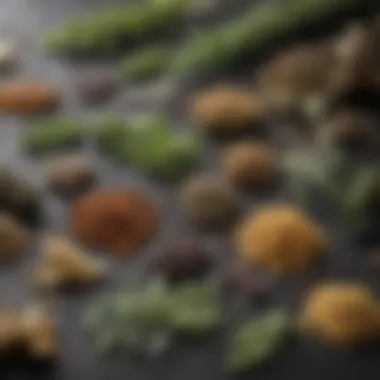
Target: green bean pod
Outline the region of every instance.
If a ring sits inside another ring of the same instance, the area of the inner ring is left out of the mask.
[[[122,63],[122,68],[123,76],[128,79],[142,80],[154,78],[165,72],[165,71],[170,61],[171,52],[167,49],[162,47],[152,46],[154,47],[149,47],[142,50],[125,58]]]
[[[65,24],[52,31],[47,37],[45,43],[45,47],[51,52],[60,54],[91,53],[109,54],[122,48],[127,44],[132,44],[150,35],[169,29],[174,23],[185,15],[188,9],[188,0],[182,0],[152,1],[153,0],[126,6],[116,6],[99,11],[87,16],[69,21]]]
[[[79,120],[68,118],[64,118],[60,119],[53,119],[31,128],[23,137],[22,145],[24,150],[29,153],[41,153],[66,147],[81,143],[84,137],[84,124]]]
[[[307,1],[301,0],[284,0],[284,1],[255,4],[242,15],[215,28],[197,35],[186,44],[175,56],[170,66],[171,73],[180,76],[184,76],[212,70],[225,68],[247,54],[253,54],[278,39],[297,30],[322,21],[342,12],[348,11],[367,4],[372,4],[372,0],[311,0]]]

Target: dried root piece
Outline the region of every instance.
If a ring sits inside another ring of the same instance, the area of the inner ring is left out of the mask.
[[[45,287],[55,288],[68,285],[80,285],[93,283],[99,281],[103,278],[105,269],[104,264],[98,260],[91,257],[85,253],[70,241],[62,237],[54,236],[50,236],[44,239],[43,246],[43,259],[36,271],[35,275],[35,279],[38,285]]]
[[[37,305],[31,305],[21,314],[21,328],[23,332],[26,346],[29,354],[33,359],[40,359],[44,360],[56,357],[58,350],[58,343],[57,328],[56,324],[45,310],[41,307]]]

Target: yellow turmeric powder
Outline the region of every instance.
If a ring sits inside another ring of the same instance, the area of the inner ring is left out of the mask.
[[[236,242],[237,248],[247,262],[260,265],[271,271],[281,275],[294,274],[305,270],[314,259],[323,252],[325,244],[325,236],[322,230],[310,219],[305,215],[297,207],[290,204],[272,204],[263,207],[262,209],[248,216],[247,218],[238,229],[236,235]]]
[[[380,338],[380,309],[379,304],[370,290],[363,285],[354,283],[334,282],[329,283],[324,283],[315,287],[307,297],[300,316],[300,327],[301,331],[310,334],[328,342],[341,345],[351,345],[369,341]]]

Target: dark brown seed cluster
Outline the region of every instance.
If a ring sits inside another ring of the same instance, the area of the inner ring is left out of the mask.
[[[211,265],[211,261],[210,252],[200,243],[194,238],[185,237],[173,241],[166,245],[151,258],[149,265],[151,271],[162,274],[165,277],[170,281],[176,281],[199,276],[207,272]]]

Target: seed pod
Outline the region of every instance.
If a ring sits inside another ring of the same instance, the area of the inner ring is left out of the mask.
[[[139,42],[144,38],[152,34],[167,30],[171,27],[173,23],[182,19],[186,14],[188,10],[188,0],[170,0],[168,1],[145,1],[133,5],[109,7],[84,17],[80,17],[70,21],[52,31],[47,37],[46,44],[46,48],[54,53],[63,54],[76,54],[92,53],[101,55],[112,53],[123,48],[127,44]]]
[[[57,150],[80,143],[83,140],[85,127],[81,121],[74,119],[63,118],[65,119],[54,119],[41,123],[26,133],[23,139],[23,148],[29,153],[43,153],[48,151]]]
[[[51,110],[57,107],[60,102],[60,91],[53,85],[42,82],[34,81],[23,81],[19,80],[19,81],[2,84],[0,87],[0,113],[8,115],[30,115],[43,113]]]

